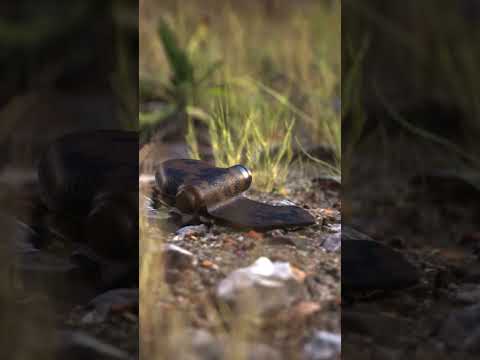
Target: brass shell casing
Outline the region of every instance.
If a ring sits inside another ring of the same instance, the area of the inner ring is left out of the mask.
[[[190,182],[180,186],[176,195],[175,202],[175,206],[181,211],[187,213],[194,213],[209,209],[213,209],[228,201],[247,190],[250,186],[252,181],[252,176],[250,171],[245,167],[241,165],[236,165],[226,169],[222,174],[219,174],[210,180],[199,180]]]

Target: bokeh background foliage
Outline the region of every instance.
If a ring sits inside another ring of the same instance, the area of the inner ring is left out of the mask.
[[[340,16],[341,10],[340,1],[243,1],[165,1],[143,0],[140,9],[140,103],[156,102],[161,105],[147,111],[140,109],[140,128],[146,132],[177,112],[186,113],[188,117],[203,121],[208,127],[216,163],[223,166],[242,161],[257,173],[257,186],[267,191],[281,189],[286,178],[289,166],[295,151],[307,152],[320,143],[329,146],[335,155],[334,162],[325,168],[338,174],[340,162]],[[200,157],[194,135],[195,127],[189,125],[187,139],[193,157]]]

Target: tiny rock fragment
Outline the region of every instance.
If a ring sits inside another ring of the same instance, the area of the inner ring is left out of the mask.
[[[292,317],[297,319],[301,319],[306,318],[318,312],[321,308],[320,304],[316,302],[310,301],[301,301],[293,307],[292,312]]]
[[[219,267],[216,264],[209,260],[203,260],[200,265],[205,268],[211,269],[218,270]]]
[[[176,235],[174,238],[175,241],[180,241],[185,239],[185,237],[196,236],[201,236],[207,233],[207,227],[203,224],[199,225],[191,226],[185,226],[181,228],[176,231]]]
[[[191,252],[180,247],[172,244],[168,244],[164,246],[164,254],[166,266],[168,270],[176,269],[177,270],[188,268],[196,264],[196,260],[194,256]]]
[[[304,345],[304,360],[334,360],[340,358],[341,350],[341,337],[340,335],[324,331],[316,331],[308,342]]]
[[[245,235],[250,238],[258,241],[262,240],[264,238],[263,234],[253,230],[249,230]]]
[[[306,273],[303,271],[295,267],[291,266],[291,270],[294,278],[299,282],[303,282],[304,281],[306,277]]]
[[[342,231],[341,224],[329,224],[326,228],[327,231],[331,233],[340,233]]]
[[[333,252],[340,250],[341,246],[341,232],[337,232],[337,233],[327,235],[323,241],[322,246],[325,250]]]
[[[328,220],[333,221],[338,220],[340,217],[340,211],[330,208],[325,208],[320,211],[320,214]]]
[[[272,201],[271,203],[272,205],[277,206],[298,206],[295,203],[287,199],[282,199],[284,200]]]

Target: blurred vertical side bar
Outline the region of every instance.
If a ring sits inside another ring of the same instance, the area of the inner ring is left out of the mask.
[[[138,154],[138,2],[130,0],[106,0],[38,1],[21,0],[0,2],[0,310],[0,344],[3,359],[135,359],[138,349]],[[123,309],[115,314],[111,309]]]
[[[342,11],[342,124],[343,193],[342,236],[342,359],[475,359],[480,352],[480,142],[480,70],[480,5],[478,1],[408,1],[344,0]]]

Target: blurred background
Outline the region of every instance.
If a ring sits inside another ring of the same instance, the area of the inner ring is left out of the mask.
[[[269,191],[282,188],[292,159],[310,156],[324,169],[339,175],[341,157],[340,146],[340,21],[341,7],[339,1],[303,1],[292,2],[279,0],[257,1],[163,1],[141,0],[140,5],[140,113],[141,145],[156,140],[162,144],[185,141],[188,149],[178,150],[193,157],[212,160],[219,165],[243,162],[257,174],[255,186]],[[141,154],[141,168],[147,171],[149,161],[155,157],[147,145]]]
[[[472,334],[479,331],[477,325],[470,327],[470,322],[478,316],[478,297],[466,299],[464,294],[478,290],[480,265],[478,258],[478,239],[480,212],[479,84],[480,34],[480,10],[478,1],[421,1],[387,2],[374,0],[354,1],[343,0],[342,14],[342,231],[354,227],[378,241],[395,249],[397,256],[404,256],[418,271],[418,283],[415,287],[394,292],[384,291],[361,294],[342,290],[342,312],[343,358],[434,359],[438,358],[473,359],[478,354],[479,342]],[[360,247],[355,255],[344,246],[342,250],[342,267],[348,266],[348,259],[357,258],[359,269],[375,269],[375,264],[364,260]],[[408,272],[408,265],[396,270],[397,277]],[[373,277],[380,280],[389,278],[381,270]],[[362,280],[359,274],[351,278]]]
[[[66,214],[50,214],[40,200],[37,172],[37,163],[51,142],[64,134],[87,130],[106,129],[137,129],[138,59],[138,3],[134,1],[45,1],[41,3],[27,0],[0,3],[0,66],[2,77],[0,88],[0,220],[3,238],[0,244],[0,306],[2,310],[2,321],[0,325],[0,342],[2,357],[10,359],[34,359],[74,358],[83,352],[83,356],[99,358],[97,335],[79,333],[79,324],[69,323],[73,308],[88,301],[92,288],[72,275],[79,269],[71,263],[72,240],[82,232],[82,225],[74,222]],[[133,354],[136,340],[127,345]]]

